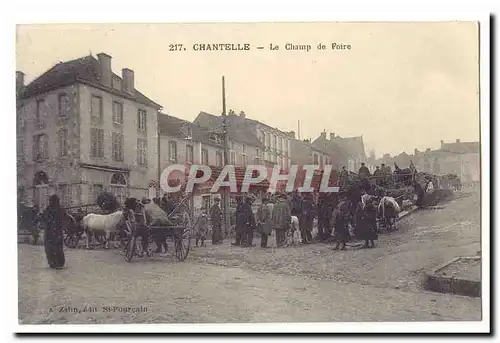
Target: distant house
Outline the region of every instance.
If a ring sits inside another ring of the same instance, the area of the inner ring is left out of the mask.
[[[226,118],[229,140],[236,146],[234,154],[239,155],[238,146],[244,145],[257,147],[254,160],[248,159],[254,164],[264,165],[270,168],[277,164],[282,169],[286,169],[290,166],[291,160],[290,137],[289,133],[269,126],[259,121],[248,118],[244,112],[237,114],[230,112]],[[202,126],[220,130],[222,129],[222,117],[203,112],[200,112],[194,121],[197,124]],[[235,157],[237,162],[238,156]]]
[[[326,132],[322,132],[318,138],[312,142],[313,147],[329,152],[332,165],[334,168],[339,169],[343,166],[346,166],[348,170],[357,173],[360,167],[362,162],[366,162],[366,155],[362,136],[343,138],[334,134],[336,133],[330,133],[330,139],[327,139]]]
[[[322,169],[323,169],[325,165],[331,165],[332,161],[329,153],[312,145],[309,141],[293,139],[290,140],[291,144],[292,158],[291,160],[293,165],[303,166],[304,165],[315,165]]]
[[[428,171],[437,174],[455,174],[459,176],[463,183],[474,183],[480,181],[480,142],[462,142],[458,139],[453,143],[446,143],[441,140],[441,149],[433,150],[428,149],[424,152],[419,154],[419,164],[424,171]]]

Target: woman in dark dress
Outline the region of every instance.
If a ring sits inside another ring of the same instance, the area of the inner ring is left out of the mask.
[[[49,204],[43,213],[43,219],[46,223],[46,227],[44,235],[44,245],[48,263],[51,269],[62,269],[65,263],[65,257],[63,249],[63,232],[61,224],[65,214],[64,210],[60,207],[60,201],[58,195],[52,195],[49,199]]]

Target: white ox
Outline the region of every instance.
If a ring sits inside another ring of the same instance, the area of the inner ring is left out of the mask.
[[[82,220],[82,225],[87,237],[87,249],[91,248],[90,247],[90,242],[92,235],[94,237],[96,232],[104,233],[106,241],[105,242],[105,248],[109,248],[109,241],[111,234],[116,232],[120,224],[123,223],[124,217],[124,211],[118,211],[111,214],[105,215],[96,214],[92,213],[85,216]]]

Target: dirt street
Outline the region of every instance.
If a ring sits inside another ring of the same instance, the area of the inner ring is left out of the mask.
[[[19,245],[19,314],[21,323],[154,323],[209,322],[380,321],[480,320],[481,299],[424,292],[420,285],[421,271],[461,255],[474,254],[479,250],[479,226],[478,193],[442,205],[446,208],[415,213],[399,223],[400,231],[381,236],[375,249],[364,250],[354,249],[343,252],[333,252],[330,245],[320,244],[282,249],[234,248],[227,243],[221,246],[194,249],[185,263],[179,263],[172,256],[138,260],[129,265],[118,250],[103,251],[66,250],[67,268],[60,271],[51,271],[47,266],[42,246]]]

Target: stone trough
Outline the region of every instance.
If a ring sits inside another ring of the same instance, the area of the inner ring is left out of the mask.
[[[425,275],[424,288],[431,291],[443,293],[448,293],[473,297],[481,297],[481,256],[475,256],[473,257],[458,257],[438,267]]]

